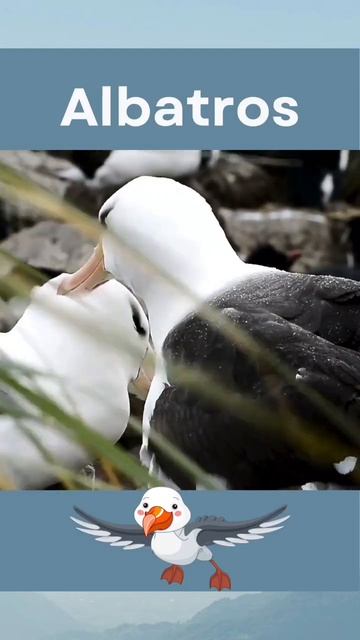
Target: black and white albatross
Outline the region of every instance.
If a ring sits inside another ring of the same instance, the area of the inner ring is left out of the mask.
[[[209,473],[223,478],[228,488],[272,489],[296,486],[309,482],[356,483],[356,457],[359,453],[359,431],[344,429],[344,422],[358,424],[360,411],[360,284],[341,278],[289,273],[270,268],[243,263],[228,242],[208,203],[195,191],[170,179],[142,177],[129,182],[105,202],[98,215],[106,230],[102,242],[105,268],[133,289],[147,307],[157,358],[156,370],[144,409],[142,458],[154,471],[158,468],[181,488],[191,488],[194,484],[151,442],[153,433],[162,434]],[[272,428],[219,405],[216,395],[204,395],[174,375],[174,362],[187,365],[213,377],[230,392],[249,397],[274,420],[279,422],[281,429]],[[291,373],[291,377],[284,377],[252,357],[218,327],[199,312],[202,302],[248,334],[278,357]],[[304,441],[304,431],[299,428],[299,420],[311,426],[310,440]],[[310,398],[307,390],[320,397],[327,410]],[[340,427],[337,412],[344,419]]]

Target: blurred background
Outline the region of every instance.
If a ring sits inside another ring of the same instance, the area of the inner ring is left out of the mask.
[[[0,151],[0,161],[37,185],[94,217],[107,197],[129,180],[139,175],[163,175],[173,177],[199,191],[210,203],[234,248],[247,261],[288,270],[315,273],[330,273],[358,279],[360,266],[360,152],[354,151],[234,151],[96,151]],[[46,218],[30,201],[9,202],[0,192],[0,248],[50,277],[77,269],[91,250],[91,242],[72,226]],[[14,303],[0,308],[0,327],[2,331],[10,327],[16,316]]]

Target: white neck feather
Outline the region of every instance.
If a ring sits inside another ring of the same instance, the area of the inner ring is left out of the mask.
[[[238,256],[228,242],[222,230],[219,225],[217,241],[210,243],[206,237],[206,246],[199,246],[193,241],[183,243],[179,241],[176,247],[167,246],[159,248],[155,239],[151,248],[146,255],[164,275],[163,277],[156,274],[149,276],[148,270],[139,268],[137,264],[133,269],[131,264],[124,274],[136,293],[145,302],[149,315],[152,336],[156,350],[159,352],[168,332],[189,313],[193,311],[198,305],[233,283],[246,279],[254,273],[265,268],[257,266],[245,264]],[[123,261],[120,268],[124,275]]]
[[[117,191],[103,206],[100,215],[106,213],[106,225],[111,234],[105,234],[103,241],[106,268],[117,278],[125,280],[144,301],[149,313],[151,330],[155,346],[159,350],[169,330],[196,306],[197,302],[202,301],[224,288],[233,281],[246,277],[260,268],[242,262],[230,245],[219,223],[205,199],[193,190],[170,179],[145,176],[132,181]],[[151,270],[148,263],[153,264],[159,271],[168,276],[167,280]],[[192,297],[185,294],[184,289],[191,292]],[[146,258],[143,264],[139,256]],[[180,283],[177,288],[173,281]]]

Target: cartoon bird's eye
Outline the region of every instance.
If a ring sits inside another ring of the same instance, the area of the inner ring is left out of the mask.
[[[172,506],[172,509],[176,510],[178,507],[178,506],[175,502]]]
[[[144,502],[143,504],[143,508],[145,508],[145,509],[149,507],[147,506],[149,506],[147,502]]]

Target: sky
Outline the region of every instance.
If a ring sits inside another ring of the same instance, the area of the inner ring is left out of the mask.
[[[289,0],[179,0],[103,0],[99,2],[83,0],[0,0],[0,47],[196,47],[360,47],[360,2],[356,0],[303,0],[296,2]]]

